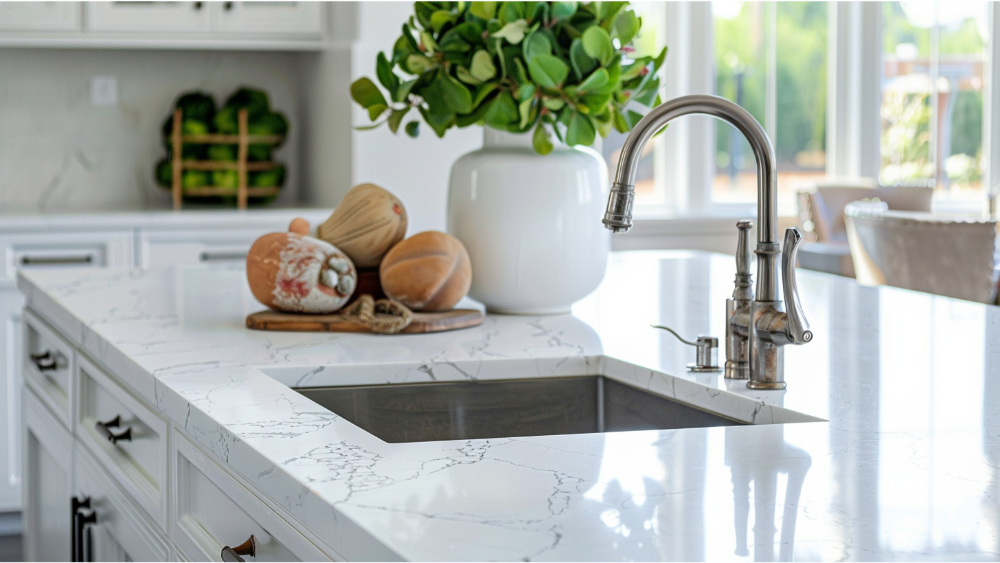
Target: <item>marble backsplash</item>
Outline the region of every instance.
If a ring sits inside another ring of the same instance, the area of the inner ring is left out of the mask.
[[[153,172],[156,162],[166,154],[159,137],[159,130],[179,92],[198,89],[212,93],[220,105],[235,88],[245,85],[261,88],[270,94],[272,109],[283,112],[290,120],[291,134],[274,156],[289,167],[284,191],[277,203],[291,205],[298,201],[299,152],[301,64],[296,53],[29,49],[0,49],[0,210],[50,211],[147,209],[169,206],[169,193],[155,184]],[[95,76],[114,76],[118,83],[118,103],[112,107],[98,107],[90,102],[90,79]]]

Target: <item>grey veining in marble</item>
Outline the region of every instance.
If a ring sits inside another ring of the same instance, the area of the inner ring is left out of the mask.
[[[786,349],[787,392],[751,392],[716,375],[689,375],[684,368],[694,351],[649,324],[666,324],[687,335],[724,333],[724,298],[732,291],[732,257],[682,252],[615,253],[603,285],[565,317],[489,316],[481,327],[450,333],[396,336],[251,332],[242,328],[245,315],[261,308],[249,295],[241,267],[203,266],[144,271],[102,270],[23,273],[19,283],[31,307],[206,448],[314,532],[331,552],[350,559],[469,559],[583,560],[1000,559],[1000,308],[894,289],[863,288],[844,278],[800,271],[800,290],[815,336],[812,344]],[[289,387],[594,374],[598,373],[754,424],[738,427],[402,444],[386,444],[292,391]]]

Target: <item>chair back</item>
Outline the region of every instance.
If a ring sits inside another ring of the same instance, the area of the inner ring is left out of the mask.
[[[995,303],[994,258],[997,220],[938,216],[925,213],[890,211],[884,202],[854,202],[847,205],[845,211],[848,238],[857,280],[864,285],[887,285],[983,303]]]
[[[829,242],[846,241],[847,235],[843,209],[848,203],[864,199],[878,199],[889,204],[890,210],[931,212],[933,189],[925,187],[879,187],[874,180],[857,179],[853,181],[836,181],[824,182],[808,185],[800,189],[799,203],[804,221],[811,221],[817,242]]]

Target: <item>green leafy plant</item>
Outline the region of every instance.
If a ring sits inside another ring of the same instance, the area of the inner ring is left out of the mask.
[[[626,133],[642,118],[642,108],[660,104],[658,72],[667,53],[665,48],[656,56],[629,58],[634,51],[631,43],[641,28],[641,21],[625,2],[415,2],[415,13],[402,27],[402,35],[395,43],[390,58],[380,51],[376,61],[376,76],[388,96],[367,76],[351,84],[351,97],[367,110],[373,124],[362,128],[371,129],[386,123],[395,134],[413,108],[440,138],[450,128],[478,124],[515,133],[532,133],[534,151],[545,155],[553,150],[552,134],[567,145],[591,145],[598,134],[606,137],[612,128]],[[410,137],[418,137],[421,122],[412,119],[403,128]]]

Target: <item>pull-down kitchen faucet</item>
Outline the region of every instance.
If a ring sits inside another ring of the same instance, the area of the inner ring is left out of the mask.
[[[758,258],[756,299],[751,288],[749,230],[753,223],[745,221],[738,222],[739,236],[736,258],[737,268],[733,297],[727,300],[726,346],[727,354],[725,377],[732,379],[749,379],[746,386],[752,389],[784,389],[783,345],[808,343],[813,337],[800,306],[794,268],[797,251],[802,238],[797,228],[786,229],[783,253],[777,243],[775,155],[771,142],[758,122],[743,108],[721,97],[706,95],[690,95],[668,101],[652,109],[635,127],[625,141],[610,194],[603,224],[615,233],[631,229],[635,177],[638,164],[644,146],[653,135],[677,117],[693,114],[709,115],[730,123],[747,138],[756,159],[758,186],[758,221],[756,254]],[[777,295],[778,253],[781,252],[781,267],[787,313]]]

